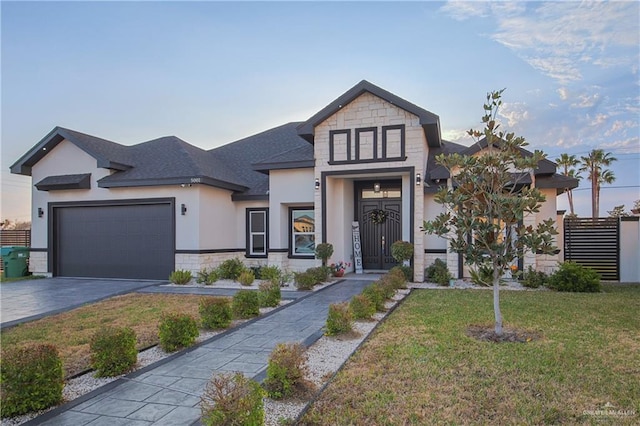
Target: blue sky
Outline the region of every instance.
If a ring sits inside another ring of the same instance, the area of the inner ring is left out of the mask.
[[[9,174],[9,166],[57,125],[129,145],[172,134],[206,150],[290,121],[303,121],[364,78],[440,116],[444,139],[468,145],[474,142],[463,133],[470,128],[481,128],[482,104],[487,91],[506,88],[502,118],[504,128],[526,138],[531,148],[544,150],[552,160],[563,152],[584,156],[592,148],[602,148],[620,159],[611,166],[618,180],[601,191],[601,214],[624,202],[628,210],[640,194],[640,4],[636,1],[603,3],[577,2],[323,2],[1,2],[2,218],[29,220],[30,178]],[[584,179],[575,194],[577,214],[590,216],[590,183]],[[558,197],[558,208],[567,208],[565,195]]]

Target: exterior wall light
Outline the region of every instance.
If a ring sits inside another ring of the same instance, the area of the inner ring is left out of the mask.
[[[320,182],[319,178],[316,178],[315,181],[315,190],[319,190],[320,188]]]
[[[416,186],[420,186],[422,182],[422,178],[420,173],[417,173],[416,178]]]
[[[381,189],[381,187],[380,183],[376,183],[378,182],[374,183],[374,193],[379,193]]]
[[[38,207],[37,212],[38,217],[41,218],[44,216],[44,212],[42,208],[40,207]]]
[[[186,205],[185,204],[181,204],[181,215],[186,215],[187,209]]]

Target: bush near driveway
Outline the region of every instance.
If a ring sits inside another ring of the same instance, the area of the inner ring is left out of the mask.
[[[179,349],[188,347],[194,344],[199,332],[195,318],[187,314],[177,313],[169,313],[162,315],[159,326],[159,333],[160,347],[166,352],[173,352]]]
[[[202,326],[205,329],[223,329],[229,327],[232,321],[231,299],[224,297],[204,297],[200,299],[199,310]]]
[[[1,418],[10,417],[47,408],[62,401],[63,379],[63,373],[62,364],[56,347],[48,344],[40,344],[25,347],[13,348],[2,351],[2,362],[0,366],[0,414]]]
[[[92,338],[90,346],[91,350],[91,367],[96,370],[96,377],[110,377],[119,375],[130,371],[134,368],[137,361],[136,337],[135,333],[131,328],[125,327],[105,327],[97,332]]]

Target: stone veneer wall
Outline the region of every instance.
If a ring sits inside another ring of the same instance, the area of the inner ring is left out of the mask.
[[[316,163],[315,174],[318,179],[323,172],[345,171],[345,174],[354,173],[358,170],[376,170],[369,174],[373,179],[377,171],[384,173],[385,169],[392,168],[415,168],[415,173],[421,173],[424,178],[424,169],[427,153],[427,144],[423,129],[420,125],[418,117],[383,100],[369,93],[364,93],[350,103],[315,127],[315,138],[314,142]],[[405,149],[406,161],[368,162],[330,165],[330,131],[351,129],[351,141],[355,143],[355,129],[371,127],[377,127],[377,138],[379,146],[382,142],[382,126],[397,125],[405,124]],[[414,229],[407,230],[412,234],[415,253],[424,253],[424,238],[419,228],[424,212],[424,194],[422,186],[416,186],[413,203],[414,209]],[[321,223],[322,203],[321,191],[316,191],[315,196],[316,228],[316,241],[321,243],[322,227],[326,225]],[[423,280],[424,268],[424,256],[419,255],[414,257],[415,280],[419,282]],[[403,197],[409,197],[407,192]],[[404,228],[409,226],[406,222]],[[410,181],[410,185],[416,185]]]
[[[34,275],[41,275],[51,277],[52,275],[48,270],[48,252],[32,251],[29,258],[29,271]]]
[[[270,265],[276,266],[283,270],[295,272],[303,271],[311,267],[319,265],[320,260],[292,259],[288,259],[288,253],[269,253],[269,258],[246,258],[244,252],[227,252],[223,253],[185,254],[175,254],[175,269],[189,270],[194,277],[201,269],[217,267],[226,260],[237,258],[241,260],[247,267]]]

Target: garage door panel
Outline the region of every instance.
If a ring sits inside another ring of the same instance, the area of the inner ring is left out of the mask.
[[[84,206],[62,207],[56,209],[56,249],[57,276],[117,278],[167,279],[174,266],[173,206],[169,203],[162,204],[147,204],[100,206]]]

